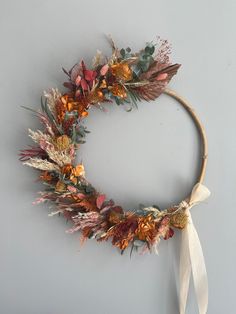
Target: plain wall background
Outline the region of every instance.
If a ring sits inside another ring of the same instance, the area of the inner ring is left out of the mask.
[[[111,34],[119,47],[129,46],[135,50],[142,48],[147,41],[154,40],[158,35],[169,40],[173,45],[172,61],[182,63],[182,67],[169,86],[177,91],[190,101],[205,125],[209,142],[209,160],[205,183],[213,194],[204,204],[193,208],[192,214],[204,251],[209,279],[209,314],[234,314],[236,310],[235,286],[236,202],[235,80],[236,58],[235,29],[236,2],[232,0],[221,1],[187,0],[106,1],[0,0],[0,69],[1,121],[0,126],[1,208],[0,231],[1,268],[0,275],[0,314],[174,314],[178,314],[178,299],[175,279],[177,275],[180,237],[178,231],[173,239],[160,243],[159,256],[149,254],[142,256],[134,254],[131,260],[128,252],[122,256],[108,243],[99,244],[91,240],[81,249],[78,235],[64,234],[69,225],[60,217],[49,218],[47,206],[33,206],[32,202],[41,187],[36,181],[36,174],[32,169],[22,166],[17,159],[18,150],[31,143],[27,135],[27,128],[37,128],[38,124],[30,113],[21,109],[20,105],[38,108],[42,91],[50,87],[61,87],[65,77],[61,70],[62,66],[69,68],[82,58],[89,63],[98,48],[109,56],[110,50],[104,34]],[[128,113],[114,105],[108,106],[108,114],[93,109],[86,123],[91,132],[79,154],[78,161],[82,159],[86,167],[88,179],[99,189],[127,208],[137,207],[138,203],[151,204],[156,203],[163,207],[178,202],[186,196],[195,181],[199,165],[199,144],[196,130],[188,116],[176,102],[164,95],[154,102],[139,104],[139,109]],[[195,298],[191,289],[187,313],[197,313]]]

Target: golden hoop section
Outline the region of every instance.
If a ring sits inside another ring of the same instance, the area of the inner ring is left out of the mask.
[[[169,89],[165,89],[164,93],[170,96],[179,102],[190,115],[196,126],[198,130],[201,140],[202,151],[201,154],[201,166],[199,175],[196,183],[201,183],[203,182],[206,170],[207,161],[208,155],[208,147],[206,133],[204,128],[201,122],[196,114],[194,110],[187,101],[180,96],[174,91]]]

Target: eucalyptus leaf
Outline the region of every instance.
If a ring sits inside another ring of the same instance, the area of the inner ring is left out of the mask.
[[[133,243],[135,245],[133,246],[139,247],[143,247],[141,246],[145,245],[146,241],[136,240],[135,239]]]
[[[125,51],[126,50],[122,48],[120,51],[120,53],[122,57],[123,58],[124,58],[126,53]]]

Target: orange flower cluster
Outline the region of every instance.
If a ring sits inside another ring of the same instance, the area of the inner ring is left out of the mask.
[[[67,164],[61,168],[61,172],[65,177],[65,178],[70,180],[73,184],[77,184],[78,183],[78,179],[80,176],[84,176],[85,172],[84,170],[84,166],[81,164],[79,164],[75,167],[74,168],[71,164]],[[57,192],[61,192],[65,191],[67,186],[66,185],[63,181],[59,180],[58,180],[56,184],[55,189]]]
[[[79,117],[86,117],[88,114],[87,110],[89,105],[89,101],[86,97],[82,97],[77,101],[75,101],[73,97],[72,97],[67,94],[65,94],[58,100],[56,104],[57,118],[59,123],[62,123],[64,119],[65,115],[66,112],[77,111]]]
[[[139,216],[129,212],[124,215],[122,221],[119,217],[119,220],[115,219],[114,224],[107,232],[105,236],[100,240],[106,240],[112,237],[112,244],[121,249],[121,250],[125,250],[129,245],[129,244],[135,240],[139,240],[151,247],[153,245],[158,242],[159,238],[162,237],[165,239],[172,237],[174,232],[170,227],[170,218],[166,217],[156,221],[156,219],[152,213],[145,216]]]
[[[61,168],[61,173],[65,175],[65,177],[70,179],[74,184],[76,184],[79,176],[84,176],[85,172],[84,170],[84,166],[81,164],[79,164],[75,167],[74,167],[70,164],[66,165]]]
[[[124,86],[118,83],[114,83],[113,85],[109,87],[109,89],[114,96],[117,96],[121,98],[122,99],[126,98],[127,96],[126,90],[125,90]]]
[[[88,70],[83,62],[76,69],[77,71],[75,75],[73,70],[73,76],[68,73],[70,77],[70,83],[65,83],[65,86],[71,89],[71,92],[62,96],[58,101],[56,107],[58,123],[62,123],[66,112],[78,111],[78,117],[86,117],[88,114],[89,105],[107,101],[105,95],[109,90],[112,95],[124,99],[127,97],[127,92],[124,86],[125,82],[132,80],[133,76],[132,70],[127,62],[117,62],[111,65],[106,64],[101,68],[99,72],[92,70]]]
[[[96,88],[93,90],[91,92],[88,96],[88,99],[89,103],[97,103],[101,102],[105,100],[105,97],[101,89],[101,86],[100,88]]]
[[[52,179],[53,178],[51,173],[48,171],[42,171],[40,177],[39,175],[39,179],[45,182],[50,182]]]
[[[97,85],[99,86],[92,89],[92,90],[83,94],[78,97],[68,94],[64,94],[58,101],[56,105],[57,117],[59,123],[63,122],[66,112],[78,111],[78,117],[85,117],[89,114],[87,110],[90,104],[95,104],[106,100],[104,95],[103,90],[108,88],[113,95],[119,97],[123,99],[127,97],[127,93],[122,83],[131,80],[133,75],[130,66],[126,63],[117,63],[110,66],[110,70],[112,74],[116,81],[111,84],[104,79]]]
[[[146,241],[149,243],[153,242],[153,240],[156,236],[158,232],[157,228],[156,227],[156,223],[155,223],[153,215],[149,214],[149,215],[141,217],[138,218],[138,226],[135,232],[135,234],[139,240]]]
[[[111,66],[111,73],[119,80],[124,81],[122,82],[130,81],[132,79],[133,75],[132,71],[128,63],[124,62],[120,62],[122,63],[115,63],[115,64]]]
[[[122,221],[117,224],[116,224],[108,230],[104,238],[100,239],[102,240],[106,240],[110,238],[112,238],[112,244],[121,249],[122,250],[126,249],[135,236],[135,231],[138,225],[136,216],[130,213],[127,213]]]

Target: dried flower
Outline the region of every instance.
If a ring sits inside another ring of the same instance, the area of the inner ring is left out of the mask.
[[[101,102],[105,100],[105,97],[102,91],[100,90],[102,89],[96,89],[98,88],[94,89],[93,92],[92,90],[88,97],[89,102],[92,103],[97,103]]]
[[[58,150],[61,151],[65,150],[69,148],[71,142],[70,138],[66,135],[62,135],[62,136],[57,137],[55,141],[55,145]]]
[[[53,88],[48,91],[46,91],[45,90],[44,95],[47,100],[47,103],[51,112],[56,116],[56,103],[61,96],[61,94],[58,89],[53,89]]]
[[[103,65],[100,71],[100,74],[103,76],[105,76],[108,71],[109,67],[108,63],[107,65],[106,63],[105,65]]]
[[[100,84],[99,87],[99,88],[103,89],[107,88],[107,81],[104,79],[103,79]]]
[[[64,192],[66,189],[66,184],[63,182],[59,180],[56,185],[55,188],[56,191],[62,193],[60,192]]]
[[[22,163],[25,165],[29,165],[27,166],[33,167],[37,169],[49,171],[54,171],[59,172],[60,170],[59,166],[57,164],[50,162],[46,160],[43,160],[39,158],[30,158],[30,159]]]
[[[109,223],[113,225],[115,225],[121,222],[123,217],[122,216],[120,213],[112,210],[109,212],[108,219]]]
[[[72,171],[73,167],[71,164],[67,164],[61,167],[61,173],[65,175],[67,177],[69,177]]]
[[[135,229],[136,231],[138,225],[137,218],[137,217],[131,214],[127,214],[126,219],[110,228],[107,232],[102,239],[103,241],[103,239],[107,240],[108,238],[112,237],[112,244],[123,250],[128,247],[128,246],[135,236]]]
[[[76,177],[83,176],[84,176],[85,172],[84,167],[82,164],[78,164],[74,169],[73,167],[71,174]]]
[[[55,162],[61,167],[68,164],[71,164],[73,159],[74,159],[74,156],[68,148],[66,151],[57,151],[54,146],[46,149],[46,150],[48,154],[49,158]]]
[[[157,233],[156,226],[153,215],[149,214],[149,215],[142,217],[138,218],[138,226],[135,232],[139,240],[147,240],[148,242],[152,242],[150,241],[154,239],[153,238]]]
[[[93,67],[94,68],[98,67],[102,62],[103,56],[101,51],[97,50],[96,54],[93,59],[92,63]]]
[[[66,232],[71,233],[82,229],[84,237],[88,237],[91,233],[95,233],[102,230],[103,228],[102,223],[103,225],[103,218],[99,213],[93,211],[86,213],[79,213],[76,215],[72,217],[73,223],[74,221],[74,226]]]
[[[171,216],[170,220],[170,224],[174,227],[180,229],[182,229],[186,227],[188,221],[188,217],[185,211],[183,210],[181,210]]]
[[[30,148],[26,149],[20,151],[19,156],[20,156],[19,160],[23,162],[35,157],[39,158],[44,159],[47,157],[47,153],[42,149],[40,147],[36,147],[30,146]]]
[[[110,89],[111,93],[115,96],[119,97],[123,99],[127,97],[127,93],[124,87],[123,85],[122,87],[122,85],[118,83],[114,83],[109,89]]]
[[[65,100],[64,100],[63,96],[58,99],[57,100],[55,104],[56,117],[59,124],[61,124],[63,121],[65,116],[66,110]]]
[[[32,138],[34,142],[38,143],[43,150],[44,148],[44,143],[50,143],[52,139],[52,137],[48,134],[46,134],[39,130],[35,131],[33,131],[30,129],[28,129],[29,134],[29,138],[30,137]]]
[[[112,75],[113,75],[118,79],[124,81],[124,82],[129,81],[131,80],[133,75],[130,66],[129,67],[128,63],[122,62],[124,63],[117,63],[111,66],[111,71]]]
[[[67,164],[62,167],[61,168],[61,173],[65,175],[65,178],[70,180],[72,183],[76,185],[78,182],[78,177],[83,176],[85,175],[84,166],[81,164],[79,164],[75,167],[74,168],[71,164]]]
[[[168,239],[173,236],[174,232],[173,229],[170,228],[170,218],[166,216],[164,216],[160,222],[158,227],[158,231],[161,237],[162,236],[165,240]]]
[[[79,194],[73,196],[77,203],[77,206],[88,212],[92,212],[90,211],[97,212],[98,210],[98,209],[96,205],[96,196],[94,195],[83,197],[81,199],[81,195],[77,195]]]
[[[39,177],[42,181],[49,182],[53,179],[52,175],[47,171],[43,171]]]
[[[72,98],[67,95],[63,95],[63,100],[66,110],[70,112],[75,110],[76,111],[78,112],[79,117],[86,117],[88,114],[87,110],[90,102],[88,97],[81,95],[76,101]]]
[[[52,137],[54,137],[57,132],[57,131],[54,124],[53,124],[45,113],[38,113],[38,117],[40,122],[44,125],[46,133],[47,133]]]

